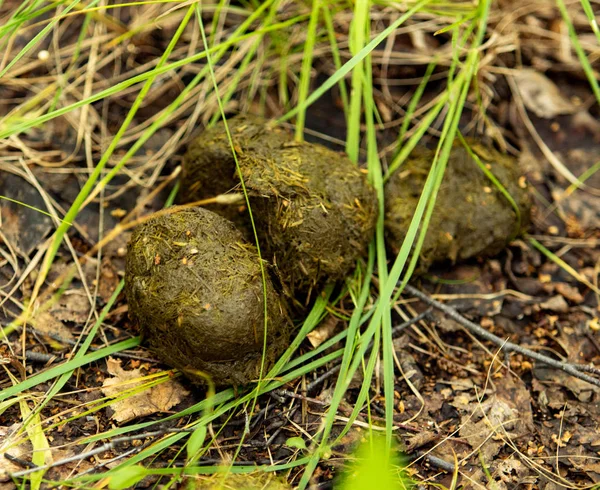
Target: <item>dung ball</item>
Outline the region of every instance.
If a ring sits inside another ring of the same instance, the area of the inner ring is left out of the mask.
[[[530,201],[528,191],[523,185],[517,162],[514,158],[501,153],[472,139],[467,139],[472,151],[506,189],[517,205],[518,213],[510,202],[486,175],[463,145],[458,143],[453,146],[420,254],[416,272],[425,272],[432,264],[447,261],[455,262],[477,256],[490,256],[498,253],[505,248],[510,241],[524,230],[530,221]],[[385,188],[385,224],[388,245],[395,254],[400,250],[422,191],[435,154],[433,150],[417,148],[406,161],[390,178]]]
[[[265,329],[265,314],[264,291],[266,290],[267,315],[265,369],[269,368],[289,344],[289,325],[285,304],[275,290],[267,272],[264,285],[256,248],[245,240],[232,223],[208,210],[200,208],[187,208],[154,217],[135,228],[128,246],[126,258],[125,287],[130,315],[139,325],[143,339],[154,353],[166,364],[179,369],[193,380],[204,381],[207,374],[216,385],[243,385],[258,378],[262,360]]]

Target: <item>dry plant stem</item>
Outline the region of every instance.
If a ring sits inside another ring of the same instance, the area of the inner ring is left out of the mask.
[[[600,380],[586,374],[582,371],[588,371],[597,372],[597,368],[592,367],[585,365],[576,365],[556,360],[508,341],[502,339],[497,336],[492,334],[480,326],[462,316],[453,308],[437,301],[410,285],[405,285],[405,291],[418,298],[425,303],[443,312],[449,317],[460,324],[475,335],[491,342],[508,352],[516,352],[530,358],[565,372],[579,379],[600,387]]]
[[[451,473],[455,471],[455,467],[453,463],[448,462],[438,457],[428,454],[427,454],[422,451],[418,451],[413,455],[414,459],[423,458],[430,464],[435,467],[440,469]]]

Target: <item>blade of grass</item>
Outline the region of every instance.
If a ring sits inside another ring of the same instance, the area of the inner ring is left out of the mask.
[[[22,381],[18,384],[0,392],[0,401],[7,399],[20,393],[31,389],[40,384],[45,383],[55,378],[80,367],[104,358],[119,352],[136,347],[140,344],[140,337],[134,337],[87,354],[81,357],[56,366]]]
[[[598,82],[597,76],[587,56],[580,43],[579,38],[571,20],[565,4],[563,0],[556,0],[559,10],[568,30],[570,40],[576,53],[593,92],[596,98],[597,103],[600,104],[600,86]]]
[[[298,104],[302,105],[306,100],[310,88],[313,54],[316,41],[316,33],[321,7],[321,0],[313,0],[311,13],[308,25],[306,39],[304,47],[299,87],[298,88]],[[297,113],[295,136],[296,141],[304,141],[304,130],[306,114],[306,109]]]
[[[369,53],[365,53],[364,59],[362,59],[353,67],[351,77],[351,86],[349,112],[347,118],[347,128],[346,145],[345,149],[350,159],[356,163],[359,159],[360,137],[360,124],[362,116],[362,111],[363,91],[362,86],[365,79],[365,62],[368,58]],[[352,21],[351,21],[349,38],[350,50],[353,55],[353,59],[358,56],[365,47],[365,41],[368,36],[370,19],[369,18],[369,0],[357,0],[355,6]]]
[[[521,213],[518,205],[508,191],[494,175],[481,161],[478,155],[473,151],[459,131],[457,135],[459,139],[471,157],[486,176],[503,195],[511,205],[516,214],[517,222],[511,238],[511,240],[517,236],[521,229]]]
[[[377,194],[379,208],[375,239],[377,251],[377,266],[380,288],[388,279],[388,268],[384,231],[385,202],[382,166],[379,159],[375,123],[375,109],[373,93],[370,56],[365,59],[365,82],[363,86],[363,102],[367,132],[367,160],[369,175]],[[392,335],[391,308],[388,307],[386,312],[382,315],[381,330],[376,330],[374,342],[378,349],[374,347],[367,367],[368,371],[363,378],[363,385],[361,389],[361,395],[366,397],[370,388],[372,372],[378,352],[379,341],[381,337],[383,357],[385,418],[385,439],[387,447],[391,449],[392,439],[394,404],[394,382],[395,378],[394,369]]]
[[[600,289],[598,288],[558,256],[549,250],[537,240],[531,236],[527,236],[527,240],[538,250],[564,270],[577,280],[586,286],[597,294],[600,294]]]
[[[432,0],[420,0],[410,9],[402,15],[374,38],[354,56],[332,75],[306,99],[305,103],[301,105],[299,104],[293,109],[280,118],[277,122],[282,122],[288,120],[296,115],[300,111],[305,110],[317,100],[333,86],[341,80],[357,66],[379,44],[395,30],[418,11]]]
[[[422,78],[410,101],[405,114],[403,120],[397,140],[398,142],[398,149],[402,148],[402,143],[406,134],[414,113],[418,104],[421,99],[430,77],[437,64],[437,59],[434,59],[428,66],[425,73]]]
[[[342,66],[342,62],[339,49],[336,38],[336,35],[333,23],[331,12],[329,8],[324,8],[322,11],[331,48],[331,52],[336,69],[336,71],[340,70]],[[345,118],[349,112],[349,100],[345,82],[343,79],[338,81],[338,86],[340,91],[340,95],[344,110]]]
[[[597,20],[596,20],[594,12],[589,0],[580,0],[581,4],[590,24],[590,26],[598,41],[600,44],[600,31]]]
[[[22,418],[26,419],[31,417],[34,423],[26,428],[28,437],[32,445],[32,463],[36,466],[40,467],[45,465],[51,461],[52,457],[49,444],[42,428],[41,418],[39,414],[32,414],[26,400],[19,401]],[[40,490],[45,470],[39,470],[31,474],[30,480],[31,490]]]

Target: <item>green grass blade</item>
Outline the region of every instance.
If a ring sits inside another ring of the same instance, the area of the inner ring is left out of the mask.
[[[585,74],[596,98],[597,103],[600,104],[600,87],[598,81],[598,76],[595,72],[585,52],[582,47],[575,29],[571,20],[565,4],[563,0],[556,0],[559,10],[564,21],[568,28],[569,36]],[[596,24],[596,32],[598,28]]]
[[[435,58],[428,66],[425,73],[413,95],[406,110],[397,140],[399,150],[402,146],[402,143],[406,134],[414,113],[429,81],[430,76],[437,65],[437,61]]]
[[[460,132],[458,132],[458,137],[465,148],[471,157],[486,176],[503,195],[511,205],[516,214],[517,222],[511,238],[512,241],[519,233],[521,229],[521,214],[520,209],[516,202],[509,192],[487,167],[483,163],[477,154],[470,147]]]
[[[313,0],[311,14],[307,30],[306,40],[304,46],[302,65],[298,90],[298,104],[303,106],[308,95],[311,79],[313,55],[317,34],[316,32],[321,8],[321,0]],[[306,110],[302,110],[297,115],[295,137],[296,141],[303,141],[304,137],[304,131],[306,115]]]
[[[140,344],[140,337],[134,337],[87,354],[77,359],[71,360],[63,364],[56,366],[29,378],[12,387],[6,389],[0,392],[0,402],[18,394],[23,391],[29,390],[42,383],[45,383],[57,377],[70,372],[78,368],[122,351],[136,347]]]
[[[590,24],[590,26],[598,41],[600,44],[600,31],[597,20],[596,21],[595,15],[589,0],[580,0],[581,4]]]
[[[363,91],[362,87],[365,82],[365,62],[368,58],[370,51],[365,54],[364,60],[362,60],[353,67],[351,77],[351,87],[349,111],[347,118],[347,133],[345,150],[351,160],[358,163],[360,143],[360,125],[362,117],[362,111]],[[369,0],[360,0],[355,3],[354,12],[350,28],[350,33],[349,37],[350,49],[353,57],[350,61],[359,55],[365,48],[365,41],[368,35],[370,25],[369,10]]]
[[[304,104],[297,106],[279,119],[278,122],[283,122],[293,117],[300,111],[305,110],[317,100],[332,87],[341,80],[349,73],[371,53],[375,47],[379,44],[408,19],[411,17],[425,5],[432,0],[421,0],[401,16],[375,37],[362,49],[330,77],[308,97]]]

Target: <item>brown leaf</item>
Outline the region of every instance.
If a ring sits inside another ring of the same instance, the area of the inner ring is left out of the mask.
[[[560,295],[556,295],[538,305],[543,309],[563,313],[568,312],[569,307],[564,297]]]
[[[60,321],[69,321],[78,323],[82,323],[86,321],[88,317],[90,309],[90,303],[84,291],[70,290],[65,292],[49,310],[53,317]]]
[[[14,438],[10,436],[16,435],[19,428],[18,424],[14,424],[10,427],[0,426],[0,488],[3,488],[3,483],[11,484],[10,473],[23,470],[23,468],[17,464],[6,458],[5,454],[28,461],[31,459],[31,444],[27,438],[23,443],[13,446]],[[7,486],[5,488],[15,488]]]
[[[589,402],[593,399],[594,393],[600,393],[600,388],[596,387],[596,386],[574,377],[560,370],[536,365],[533,371],[534,376],[541,381],[547,382],[553,384],[557,384],[566,388],[574,394],[580,402]],[[561,400],[555,404],[560,406],[565,402]],[[549,405],[554,400],[550,400]]]
[[[102,261],[100,273],[99,290],[98,290],[100,297],[107,303],[118,285],[120,280],[116,271],[111,262],[110,258],[106,257]]]
[[[160,412],[164,412],[182,401],[189,393],[180,383],[174,380],[169,380],[134,395],[129,396],[110,405],[114,412],[110,418],[121,424],[137,417],[141,417]],[[121,360],[110,358],[107,361],[107,371],[115,377],[104,380],[102,391],[107,397],[119,397],[123,392],[144,384],[143,375],[140,369],[124,370],[121,366]]]
[[[559,282],[554,284],[555,291],[561,295],[565,298],[573,302],[578,304],[583,302],[584,298],[577,288],[567,283]]]
[[[38,191],[23,178],[8,172],[0,172],[0,195],[19,201],[18,203],[0,199],[0,226],[4,235],[16,253],[24,257],[28,257],[36,247],[43,243],[43,239],[52,228],[52,219],[38,210],[46,210],[46,206]],[[19,203],[26,203],[33,208],[24,206]]]
[[[532,69],[522,69],[517,71],[514,79],[521,93],[525,107],[539,117],[549,119],[561,114],[572,114],[577,112],[578,108],[563,96],[557,86],[549,79],[544,75]]]
[[[42,312],[35,317],[32,323],[36,330],[43,333],[56,335],[66,340],[71,340],[73,337],[69,328],[66,327],[62,322],[58,320],[49,312]]]

